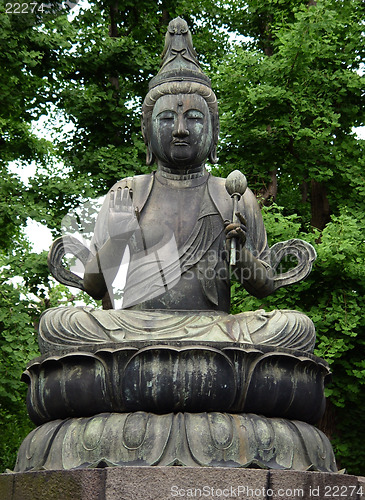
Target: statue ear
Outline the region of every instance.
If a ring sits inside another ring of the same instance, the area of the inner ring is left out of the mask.
[[[218,145],[214,144],[209,153],[208,160],[209,158],[210,163],[215,164],[218,162],[217,151],[217,146]]]
[[[141,122],[142,134],[144,141],[147,147],[146,156],[146,163],[149,167],[150,166],[155,162],[155,157],[152,151],[152,150],[148,137],[148,132],[147,134],[148,128],[148,122],[146,117],[144,113],[142,113],[142,118]]]
[[[209,161],[213,164],[215,164],[218,162],[217,151],[217,147],[219,136],[219,129],[220,131],[219,123],[219,119],[218,114],[213,114],[212,119],[213,139],[213,143],[208,157]]]
[[[150,143],[147,144],[146,160],[146,164],[149,166],[153,165],[153,164],[155,161],[155,157],[152,151],[152,149],[150,145]]]

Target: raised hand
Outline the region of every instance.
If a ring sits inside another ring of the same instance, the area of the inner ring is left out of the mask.
[[[108,228],[109,234],[111,239],[125,241],[129,239],[139,226],[135,211],[132,202],[131,196],[128,188],[119,188],[115,191],[111,190],[109,194],[109,205]]]

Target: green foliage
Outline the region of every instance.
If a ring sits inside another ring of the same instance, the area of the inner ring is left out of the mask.
[[[33,427],[27,416],[25,404],[26,387],[20,380],[21,375],[28,361],[38,355],[36,334],[33,325],[38,316],[39,311],[30,300],[23,296],[21,286],[15,284],[11,280],[12,273],[7,269],[3,269],[1,280],[0,303],[0,377],[1,381],[0,390],[0,415],[2,431],[0,442],[0,466],[1,470],[14,465],[16,455],[16,451],[22,440]]]
[[[305,204],[298,205],[297,201],[300,196],[300,188],[311,179],[321,182],[325,182],[333,211],[343,203],[342,187],[350,183],[352,188],[346,201],[347,206],[357,206],[359,192],[364,187],[362,143],[353,134],[352,127],[360,125],[365,117],[362,97],[364,78],[357,72],[364,53],[364,44],[361,25],[357,17],[361,2],[354,1],[341,8],[334,2],[327,0],[309,8],[306,2],[283,2],[287,5],[292,4],[292,22],[284,22],[273,2],[264,2],[271,6],[270,23],[266,28],[270,30],[270,54],[264,54],[254,47],[249,51],[245,45],[239,46],[225,58],[224,62],[217,65],[214,82],[221,100],[221,126],[223,138],[220,153],[220,163],[224,172],[237,168],[246,173],[252,188],[258,193],[267,185],[270,171],[277,170],[278,189],[277,202],[290,210],[305,210]],[[255,12],[259,12],[260,2],[248,2],[250,6],[255,5]],[[350,174],[355,170],[359,175]]]

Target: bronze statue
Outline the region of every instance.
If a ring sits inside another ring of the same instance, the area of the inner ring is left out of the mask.
[[[279,469],[337,471],[332,449],[327,437],[312,426],[324,414],[324,386],[329,374],[328,364],[311,354],[315,340],[315,327],[308,317],[296,311],[257,311],[230,315],[230,281],[232,273],[252,295],[263,298],[280,287],[302,279],[309,273],[316,254],[311,245],[296,239],[268,247],[265,228],[258,204],[243,175],[234,171],[226,180],[212,176],[205,166],[206,159],[215,162],[219,128],[217,101],[209,80],[200,69],[186,23],[179,17],[169,23],[161,70],[152,80],[142,108],[142,130],[147,149],[147,164],[157,163],[157,170],[150,174],[120,180],[109,192],[98,216],[90,250],[69,235],[56,241],[48,254],[51,273],[62,283],[79,287],[110,306],[102,310],[85,307],[59,307],[44,311],[39,323],[39,340],[42,356],[29,364],[22,378],[29,384],[27,404],[30,417],[38,426],[24,441],[19,451],[16,471],[135,465],[175,465],[227,467],[257,467]],[[85,265],[85,276],[81,278],[66,269],[61,262],[65,253],[74,253]],[[129,254],[122,308],[113,308],[118,293],[120,268]],[[278,272],[279,260],[290,254],[297,258],[297,266],[282,274]]]
[[[97,220],[89,258],[86,263],[82,286],[93,298],[100,299],[108,294],[113,302],[112,284],[117,274],[127,245],[131,254],[123,301],[123,309],[103,311],[84,308],[51,309],[45,312],[40,323],[40,345],[44,353],[71,344],[144,339],[174,339],[227,340],[294,348],[312,352],[315,339],[315,329],[310,319],[297,311],[247,312],[234,316],[230,315],[230,274],[234,274],[250,293],[260,298],[268,295],[280,286],[300,280],[308,274],[315,256],[314,248],[298,239],[287,242],[286,247],[299,258],[299,265],[286,276],[277,275],[274,268],[276,252],[268,248],[266,234],[258,203],[250,189],[246,190],[237,205],[238,223],[232,223],[232,199],[226,189],[224,179],[214,177],[205,169],[205,160],[215,163],[219,128],[217,101],[209,80],[200,69],[185,20],[178,18],[169,24],[161,70],[152,80],[142,108],[142,130],[147,149],[147,164],[157,163],[157,171],[147,175],[124,179],[116,183],[108,194]],[[236,239],[238,261],[230,267],[227,239]],[[286,252],[280,246],[280,255]]]

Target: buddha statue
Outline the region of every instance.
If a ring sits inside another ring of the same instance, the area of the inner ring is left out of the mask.
[[[186,22],[178,17],[169,24],[160,72],[151,81],[142,108],[142,132],[147,148],[147,165],[157,164],[157,169],[150,174],[124,179],[116,183],[108,193],[97,219],[89,253],[84,257],[85,275],[77,284],[96,300],[108,295],[112,305],[114,294],[113,286],[126,250],[130,256],[121,309],[100,310],[87,307],[68,307],[48,309],[41,317],[39,328],[40,349],[43,354],[71,347],[123,341],[156,339],[228,341],[271,345],[312,352],[315,340],[315,329],[311,320],[301,312],[287,310],[243,312],[234,316],[230,314],[230,280],[232,275],[254,296],[263,298],[282,286],[302,279],[309,273],[315,256],[315,250],[305,242],[296,239],[268,248],[266,232],[258,203],[251,189],[247,188],[237,204],[235,217],[232,199],[225,186],[225,180],[211,175],[205,165],[205,161],[217,162],[216,151],[219,129],[217,100],[208,77],[200,69]],[[297,266],[283,275],[277,274],[276,267],[280,258],[289,253],[294,254],[298,260]],[[229,244],[230,239],[235,239],[237,260],[230,266]],[[69,284],[60,274],[56,264],[51,268],[55,277],[64,283]],[[51,250],[51,263],[56,252]]]
[[[69,307],[49,309],[42,315],[39,327],[40,347],[43,353],[71,346],[118,341],[160,339],[231,341],[273,345],[312,352],[315,340],[315,330],[310,318],[296,311],[246,312],[236,315],[230,315],[230,279],[232,274],[253,295],[260,298],[267,296],[279,287],[303,278],[310,270],[316,254],[310,244],[293,239],[286,245],[297,257],[300,263],[286,276],[278,275],[273,267],[276,254],[269,249],[264,225],[259,206],[251,190],[247,188],[237,206],[237,222],[232,222],[233,201],[225,186],[225,180],[211,176],[205,166],[206,159],[215,164],[219,127],[217,100],[208,78],[200,69],[186,22],[179,18],[169,24],[160,72],[150,83],[150,88],[142,107],[142,132],[147,148],[147,165],[157,164],[157,170],[150,174],[124,179],[116,183],[109,192],[98,216],[81,287],[96,300],[108,295],[113,303],[113,285],[127,247],[131,255],[123,297],[122,309],[99,310],[85,307]],[[229,266],[228,242],[232,237],[237,241],[237,260],[234,266]]]
[[[186,23],[178,17],[169,24],[160,72],[152,81],[142,107],[142,132],[147,148],[147,164],[158,164],[154,173],[119,180],[108,193],[97,217],[90,249],[68,234],[54,242],[49,255],[49,266],[53,275],[62,283],[79,287],[96,299],[103,299],[104,309],[68,306],[48,309],[42,314],[39,324],[40,357],[31,361],[22,377],[28,385],[27,403],[29,416],[38,427],[25,438],[19,450],[15,471],[71,469],[88,467],[133,466],[252,467],[333,472],[337,470],[331,445],[326,436],[313,426],[323,414],[325,405],[324,386],[330,375],[328,363],[313,355],[315,331],[312,321],[301,312],[286,310],[266,312],[261,310],[230,315],[230,282],[232,275],[250,293],[261,298],[273,293],[276,289],[304,278],[309,273],[316,253],[308,243],[295,239],[269,247],[260,208],[243,175],[235,171],[226,180],[212,176],[204,163],[215,163],[219,128],[217,100],[209,80],[200,69]],[[84,263],[85,271],[82,279],[65,267],[61,260],[66,253],[72,253]],[[283,273],[278,272],[280,260],[288,254],[297,258],[297,266]],[[127,261],[129,265],[120,285],[119,276]],[[121,308],[116,300],[123,286]]]

